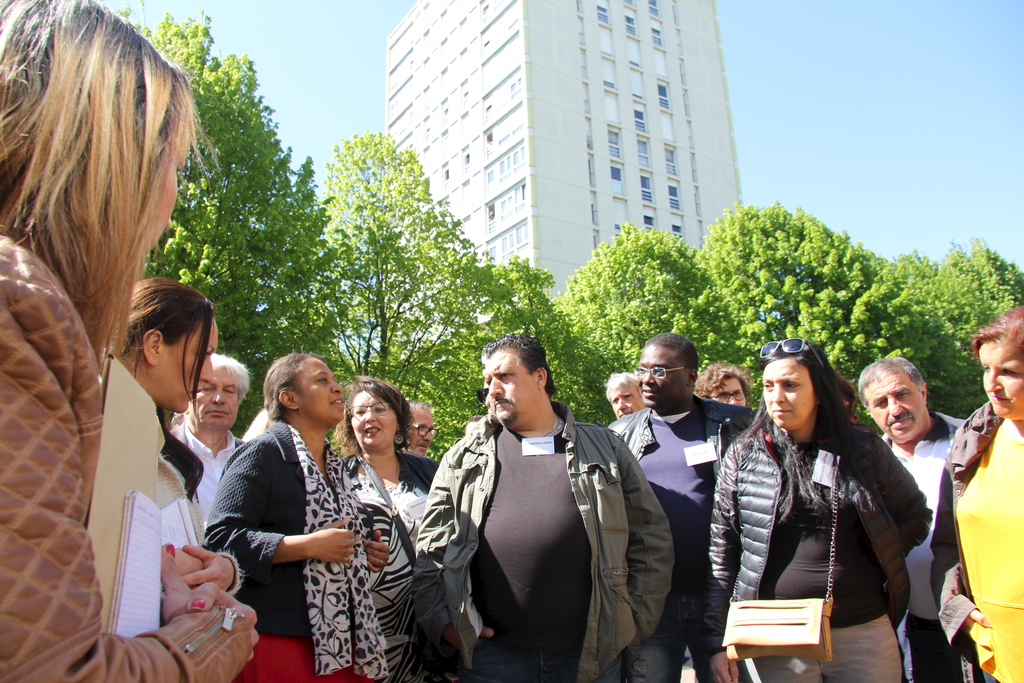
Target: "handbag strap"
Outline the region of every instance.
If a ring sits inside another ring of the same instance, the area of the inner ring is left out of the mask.
[[[839,483],[839,468],[840,456],[837,455],[832,486],[832,506],[831,537],[829,555],[829,569],[825,602],[831,602],[833,595],[834,565],[835,565],[839,493],[838,495]]]
[[[408,530],[398,510],[394,505],[388,492],[385,486],[375,471],[372,465],[364,458],[361,463],[367,476],[389,509],[395,526],[410,563],[414,562],[416,557],[414,547]]]

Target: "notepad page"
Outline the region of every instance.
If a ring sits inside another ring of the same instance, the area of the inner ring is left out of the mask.
[[[162,509],[161,513],[162,521],[162,544],[171,544],[178,548],[188,544],[195,544],[189,538],[181,512],[178,499],[171,503]]]
[[[162,517],[160,509],[144,495],[133,492],[130,509],[126,510],[128,531],[126,540],[127,546],[122,552],[124,561],[115,632],[118,635],[130,637],[159,628],[161,589],[160,564]]]

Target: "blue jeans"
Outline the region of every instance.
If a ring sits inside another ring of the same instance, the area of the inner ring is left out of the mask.
[[[655,632],[637,645],[631,646],[622,654],[624,679],[628,683],[679,683],[683,666],[687,660],[685,652],[689,648],[698,683],[713,683],[710,660],[701,639],[704,626],[705,602],[703,596],[691,596],[670,594],[667,598],[663,614]]]
[[[473,666],[470,670],[460,661],[459,683],[576,683],[582,648],[563,651],[555,651],[536,649],[522,649],[503,646],[491,640],[480,638],[474,646],[472,657]],[[617,657],[608,667],[593,683],[620,683],[620,663]]]

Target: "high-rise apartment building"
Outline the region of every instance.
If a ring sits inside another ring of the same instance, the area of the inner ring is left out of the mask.
[[[516,253],[551,271],[559,288],[587,260],[599,242],[610,240],[623,222],[671,232],[699,247],[709,224],[741,197],[714,0],[419,0],[387,39],[387,129],[401,148],[414,147],[430,179],[433,198],[448,200],[453,216],[463,220],[464,233],[498,262]]]

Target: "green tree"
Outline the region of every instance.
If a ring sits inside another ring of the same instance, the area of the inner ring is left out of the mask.
[[[656,334],[675,331],[692,336],[695,332],[691,329],[693,305],[703,290],[705,281],[696,263],[695,250],[677,237],[664,231],[642,230],[627,222],[612,242],[600,244],[589,261],[570,278],[564,293],[555,299],[556,306],[567,322],[587,364],[578,369],[586,383],[578,389],[580,403],[586,407],[585,416],[594,421],[609,422],[615,417],[605,397],[604,384],[610,374],[634,368],[645,341]]]
[[[1002,312],[1024,304],[1024,275],[1018,267],[987,247],[983,240],[972,240],[969,253],[964,247],[953,244],[941,262],[935,262],[917,253],[901,256],[894,266],[907,282],[907,292],[917,312],[916,320],[926,319],[941,327],[943,336],[952,341],[941,355],[919,366],[929,386],[929,405],[935,409],[963,418],[986,401],[982,385],[980,368],[970,349],[970,340],[975,331]]]
[[[338,376],[370,375],[396,383],[410,397],[435,403],[441,428],[449,434],[455,429],[446,414],[449,405],[464,406],[480,383],[478,362],[471,367],[454,361],[464,358],[458,345],[477,335],[481,315],[489,309],[494,281],[491,268],[468,241],[446,207],[431,200],[428,182],[413,150],[397,150],[393,138],[382,134],[365,134],[343,142],[328,165],[326,201],[330,218],[327,234],[333,263],[329,277],[331,293],[326,312],[335,341],[332,351]],[[461,392],[458,399],[444,396],[451,391]]]
[[[282,149],[270,109],[258,94],[255,64],[245,56],[214,57],[210,20],[174,22],[168,15],[151,36],[159,49],[190,71],[196,104],[206,138],[201,144],[199,158],[190,160],[181,174],[179,198],[167,237],[151,257],[147,275],[175,278],[200,290],[217,305],[221,350],[240,359],[251,371],[255,389],[240,410],[239,425],[243,425],[260,407],[259,387],[268,365],[277,356],[300,349],[324,352],[331,338],[324,321],[323,301],[327,298],[318,274],[326,268],[327,246],[323,236],[327,216],[316,195],[312,162],[308,157],[296,171],[291,168],[291,149]]]
[[[798,208],[794,214],[777,204],[770,207],[738,206],[714,225],[698,260],[712,283],[701,298],[701,316],[710,323],[715,335],[710,345],[715,356],[743,365],[756,366],[758,348],[769,340],[804,337],[823,345],[837,370],[854,381],[864,366],[884,356],[902,355],[916,362],[931,355],[940,340],[930,335],[931,327],[926,320],[912,326],[915,311],[904,282],[888,262],[850,240],[847,234],[830,231],[823,223]]]

